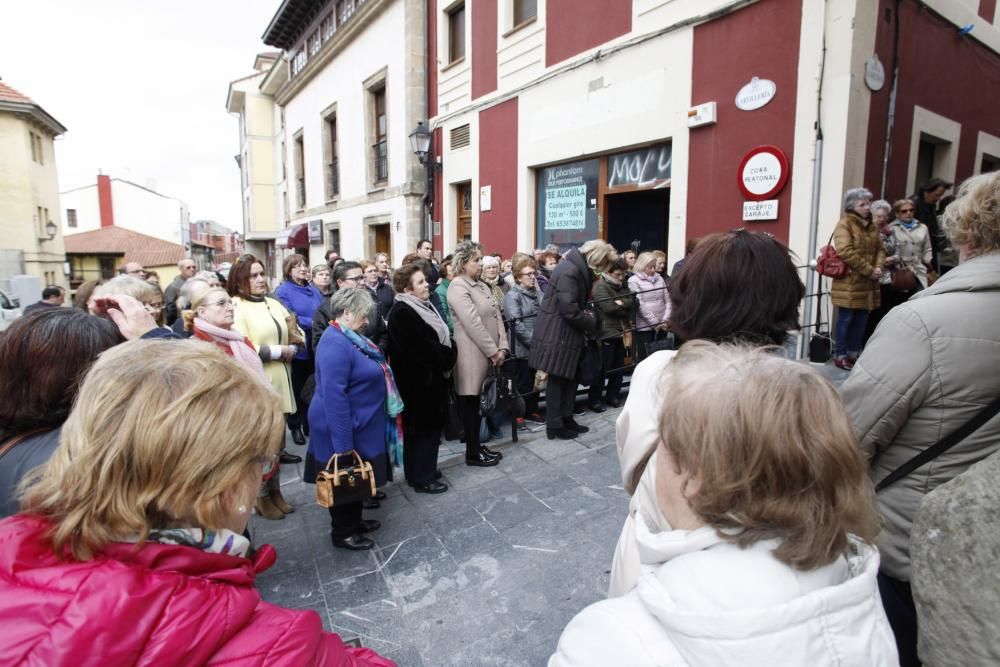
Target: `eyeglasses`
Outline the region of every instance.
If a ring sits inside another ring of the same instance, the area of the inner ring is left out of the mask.
[[[227,307],[233,304],[232,300],[228,298],[224,298],[226,299],[221,299],[217,301],[208,303],[207,305],[222,308]]]
[[[525,270],[527,271],[522,271],[521,276],[526,277],[535,277],[536,275],[536,271],[532,270]]]
[[[274,475],[277,470],[278,454],[267,454],[254,458],[253,462],[261,465],[262,473],[262,480],[267,480]]]
[[[915,212],[915,208],[902,208],[898,210],[901,213],[910,213]]]
[[[356,283],[359,281],[363,280],[364,275],[360,275],[356,276],[348,276],[341,279],[341,280],[346,281],[350,281]]]
[[[163,302],[155,302],[151,303],[143,304],[146,311],[151,313],[162,310],[164,305]]]

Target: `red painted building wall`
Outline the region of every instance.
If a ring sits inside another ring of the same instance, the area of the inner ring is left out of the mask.
[[[508,258],[516,249],[517,219],[518,97],[479,112],[479,187],[492,186],[491,211],[479,211],[479,232],[478,239],[487,253],[499,252]],[[479,192],[473,191],[474,206],[479,204]]]
[[[100,222],[101,228],[114,226],[113,203],[112,190],[110,177],[106,175],[98,175],[97,180],[98,199],[100,216]]]
[[[793,154],[801,14],[801,3],[760,2],[694,28],[691,104],[717,101],[717,124],[690,131],[686,236],[693,238],[742,226],[742,205],[745,199],[738,185],[738,168],[743,157],[750,149],[763,145],[776,145],[793,163]],[[778,90],[775,96],[763,109],[743,111],[735,106],[736,93],[755,76],[774,81]],[[792,185],[790,180],[778,196],[779,220],[746,224],[773,234],[787,244]]]
[[[977,138],[980,130],[1000,137],[1000,57],[969,36],[959,34],[955,26],[913,0],[905,0],[900,4],[899,25],[899,73],[891,152],[884,196],[891,201],[911,194],[906,189],[915,104],[962,124],[956,167],[956,181],[960,182],[974,173]],[[879,5],[876,51],[886,70],[886,83],[882,90],[872,94],[866,150],[865,185],[878,194],[881,187],[893,59],[894,25],[894,0],[882,0]]]
[[[471,69],[471,97],[474,99],[497,90],[497,35],[498,5],[497,0],[472,0],[471,5]]]
[[[996,0],[980,0],[978,11],[978,15],[989,22],[992,22],[995,15],[996,7]]]
[[[632,0],[548,0],[546,8],[546,66],[551,66],[627,33],[632,30]]]
[[[427,0],[427,59],[428,64],[427,97],[428,118],[436,117],[438,110],[438,73],[437,50],[437,0]]]

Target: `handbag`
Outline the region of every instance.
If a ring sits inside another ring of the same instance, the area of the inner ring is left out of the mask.
[[[849,268],[842,258],[839,257],[833,244],[832,245],[833,234],[831,234],[828,244],[822,247],[816,259],[816,271],[821,275],[832,278],[837,279],[845,277],[849,273]]]
[[[333,454],[324,469],[316,474],[316,500],[319,505],[327,508],[354,503],[375,496],[376,492],[375,475],[371,463],[363,460],[355,449],[342,455],[353,455],[353,462],[345,467],[339,467],[340,454]],[[333,466],[332,473],[330,469],[331,462]]]
[[[585,339],[583,351],[577,365],[576,382],[580,385],[589,386],[595,383],[601,378],[602,372],[602,357],[599,345],[596,340],[589,337]]]
[[[925,464],[943,454],[980,428],[1000,412],[1000,396],[966,423],[947,436],[910,459],[894,470],[875,486],[876,494]]]
[[[666,350],[675,350],[676,342],[673,332],[655,332],[653,340],[645,343],[645,353],[647,357],[655,352]]]
[[[626,350],[630,350],[632,346],[633,338],[632,332],[631,328],[626,325],[622,325],[622,341],[624,346]]]
[[[480,415],[485,416],[491,416],[508,412],[512,407],[517,396],[516,384],[514,378],[500,372],[495,365],[490,364],[485,378],[481,386],[480,395]]]
[[[304,333],[298,323],[297,316],[293,313],[286,316],[286,324],[288,332],[288,345],[305,345]]]
[[[892,271],[892,279],[891,286],[894,291],[911,291],[917,288],[917,280],[915,275],[912,270],[903,268]]]

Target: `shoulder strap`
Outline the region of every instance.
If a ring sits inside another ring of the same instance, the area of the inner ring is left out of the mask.
[[[875,491],[879,492],[950,449],[980,428],[1000,412],[1000,396],[961,427],[946,437],[907,461],[892,472],[875,486]]]
[[[0,458],[1,458],[12,449],[26,439],[38,434],[52,430],[47,428],[36,428],[17,435],[0,444]]]

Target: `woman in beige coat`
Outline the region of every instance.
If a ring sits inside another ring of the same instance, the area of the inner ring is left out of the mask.
[[[845,277],[833,280],[832,291],[832,303],[839,308],[835,332],[836,338],[835,366],[849,371],[859,355],[869,313],[880,306],[879,280],[885,260],[885,254],[881,241],[878,228],[871,220],[870,209],[872,193],[865,188],[852,188],[845,193],[843,209],[844,213],[834,230],[833,239],[837,253],[850,269]]]
[[[479,398],[481,386],[491,364],[498,366],[503,363],[509,348],[501,313],[497,308],[490,289],[480,278],[482,266],[482,248],[478,243],[463,240],[455,250],[452,265],[455,276],[448,288],[447,299],[454,326],[454,336],[458,355],[455,370],[456,391],[464,423],[467,465],[486,467],[497,465],[502,457],[501,453],[491,451],[479,442]]]

